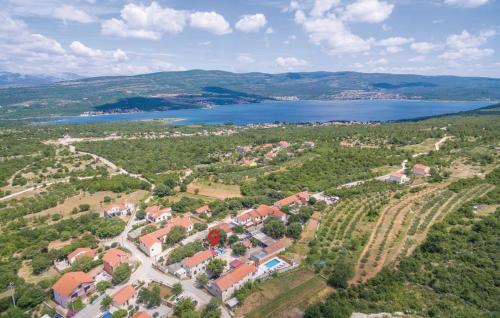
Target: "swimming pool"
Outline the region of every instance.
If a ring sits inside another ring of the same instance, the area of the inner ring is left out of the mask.
[[[280,260],[276,258],[275,258],[270,261],[264,264],[264,266],[268,269],[270,269],[274,267],[280,263]]]
[[[107,312],[100,317],[101,318],[111,318],[112,317],[112,313],[108,312]]]

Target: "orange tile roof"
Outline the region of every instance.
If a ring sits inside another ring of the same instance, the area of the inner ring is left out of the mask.
[[[112,248],[106,252],[102,258],[103,262],[107,263],[113,267],[125,262],[128,258],[130,255],[126,252],[116,248]]]
[[[187,258],[184,260],[184,264],[189,267],[193,267],[201,263],[206,260],[211,258],[215,256],[215,252],[212,250],[206,250],[198,252],[191,257]]]
[[[159,217],[160,216],[164,213],[168,213],[171,212],[171,208],[161,208],[158,206],[153,206],[145,209],[145,212],[154,217],[155,218]]]
[[[140,311],[135,314],[134,315],[132,318],[151,318],[151,317],[148,313],[144,311]]]
[[[425,165],[418,163],[416,164],[415,164],[414,168],[423,169],[428,169],[429,167]]]
[[[167,223],[166,227],[168,230],[167,234],[174,226],[181,226],[187,229],[188,228],[193,225],[193,224],[189,215],[188,216],[182,215],[184,216],[178,216],[173,218]]]
[[[88,274],[81,271],[77,272],[69,272],[65,274],[53,285],[52,289],[60,295],[64,297],[69,297],[81,284],[86,283],[91,283],[95,280]]]
[[[232,231],[232,229],[228,223],[220,223],[214,227],[214,229],[218,229],[222,230],[226,233],[231,233]]]
[[[225,291],[226,290],[236,283],[240,281],[247,276],[252,273],[256,271],[255,265],[243,264],[238,267],[232,271],[225,275],[219,278],[214,282],[221,291]]]
[[[401,177],[405,176],[404,174],[398,171],[394,171],[396,172],[392,172],[390,175],[390,176],[397,177]]]
[[[288,242],[284,239],[280,239],[282,240],[279,240],[265,248],[264,249],[267,254],[272,254],[280,250],[281,249],[286,248],[288,244],[287,244]]]
[[[136,290],[132,285],[126,285],[116,292],[112,297],[114,302],[119,305],[123,305],[124,304],[135,296]]]
[[[298,203],[302,203],[302,200],[306,201],[309,199],[309,195],[307,191],[305,191],[290,196],[280,200],[275,203],[275,205],[283,206],[287,206],[295,203],[298,204]]]
[[[84,248],[78,248],[76,249],[66,257],[68,258],[66,259],[70,260],[74,258],[75,260],[81,257],[87,256],[86,257],[94,258],[96,254],[96,251],[91,249],[87,247],[82,247]]]
[[[158,242],[158,243],[162,243],[164,236],[168,235],[169,229],[165,228],[162,228],[158,230],[151,233],[146,234],[140,237],[139,239],[143,244],[145,247],[150,248],[154,244]]]
[[[199,207],[200,208],[196,209],[196,213],[201,214],[211,212],[211,210],[209,206],[207,205],[203,205],[205,206]]]

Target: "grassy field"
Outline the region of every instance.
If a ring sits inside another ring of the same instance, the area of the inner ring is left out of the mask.
[[[269,317],[287,317],[289,313],[296,313],[301,312],[309,303],[313,299],[315,299],[318,294],[325,295],[331,290],[323,279],[305,268],[300,268],[283,274],[277,277],[268,279],[260,284],[257,290],[250,294],[242,306],[236,310],[236,315],[252,318]]]
[[[218,199],[224,199],[234,197],[241,197],[240,187],[237,185],[229,185],[220,183],[210,182],[212,183],[205,182],[201,182],[195,181],[189,185],[187,191],[194,194],[197,188],[199,190],[198,194],[204,196],[210,197]]]

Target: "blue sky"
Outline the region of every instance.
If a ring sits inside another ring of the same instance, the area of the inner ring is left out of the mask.
[[[217,69],[237,72],[336,71],[345,71],[435,74],[500,77],[500,0],[275,0],[167,0],[145,1],[95,0],[0,0],[0,70],[33,74],[71,72],[83,75],[124,75],[173,70],[202,69]]]

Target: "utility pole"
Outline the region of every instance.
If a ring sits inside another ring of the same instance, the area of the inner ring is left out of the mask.
[[[12,298],[12,302],[14,307],[16,306],[15,291],[15,284],[11,282],[10,284],[9,282],[9,289],[13,290],[12,291],[11,298]]]

